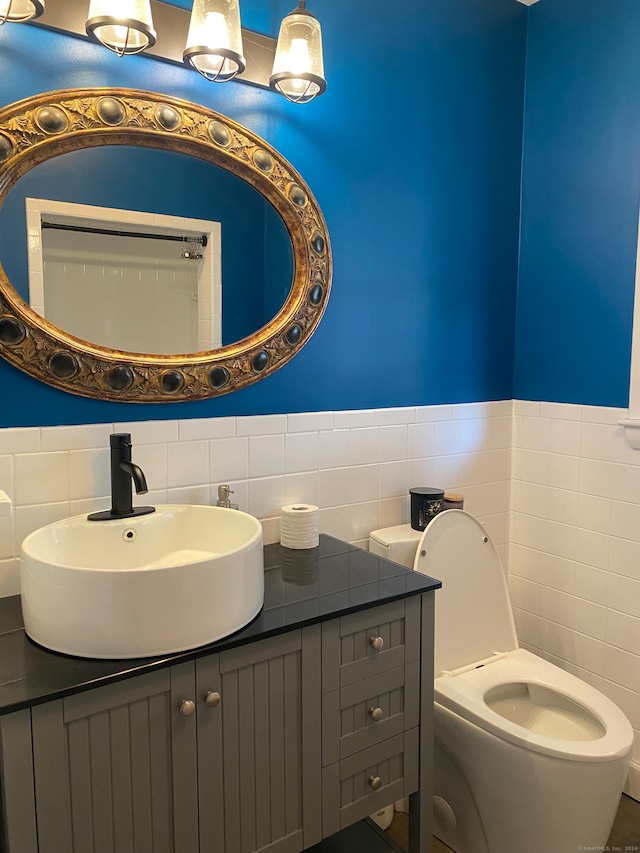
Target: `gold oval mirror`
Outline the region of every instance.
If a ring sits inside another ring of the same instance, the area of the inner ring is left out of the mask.
[[[181,355],[158,350],[140,352],[137,347],[89,340],[71,324],[55,325],[9,278],[0,265],[0,354],[16,367],[53,386],[78,395],[130,402],[162,402],[196,400],[225,394],[258,381],[278,369],[297,353],[314,331],[325,308],[331,284],[331,256],[326,224],[310,189],[287,161],[257,135],[227,118],[201,106],[155,93],[125,89],[85,89],[45,93],[0,110],[0,207],[18,180],[53,158],[60,157],[51,167],[64,163],[64,155],[105,146],[132,146],[186,155],[219,167],[254,189],[281,221],[289,237],[293,271],[286,275],[292,284],[274,317],[239,340],[211,342],[212,331],[198,338],[201,347],[184,347]],[[28,198],[26,216],[47,213],[47,228],[75,229],[62,214],[72,206]],[[159,325],[153,304],[149,304],[138,325]],[[112,221],[116,212],[92,208],[93,219]],[[183,239],[183,256],[199,252],[199,244]],[[75,204],[71,221],[82,215]],[[34,240],[29,226],[29,243],[40,244]]]

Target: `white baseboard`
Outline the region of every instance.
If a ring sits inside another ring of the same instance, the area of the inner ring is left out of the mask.
[[[640,801],[640,761],[632,760],[629,771],[628,777],[623,792],[636,800]]]

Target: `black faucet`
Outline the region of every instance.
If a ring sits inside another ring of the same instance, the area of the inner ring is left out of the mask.
[[[111,466],[111,482],[112,504],[111,509],[94,513],[88,515],[88,520],[102,521],[148,514],[155,511],[155,507],[149,506],[141,506],[133,507],[132,500],[132,483],[135,488],[137,494],[146,494],[148,490],[145,476],[140,467],[131,461],[131,435],[127,433],[115,433],[110,436]]]

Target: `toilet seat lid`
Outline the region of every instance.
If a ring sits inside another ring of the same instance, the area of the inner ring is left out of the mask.
[[[492,541],[485,529],[473,516],[462,510],[447,510],[436,516],[427,527],[419,543],[413,569],[442,581],[442,589],[435,593],[435,678],[447,671],[456,670],[484,660],[500,652],[507,652],[519,648],[504,572],[500,558]]]

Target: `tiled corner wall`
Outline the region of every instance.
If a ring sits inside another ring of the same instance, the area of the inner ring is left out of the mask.
[[[266,543],[279,541],[279,508],[296,501],[320,506],[320,531],[365,546],[371,530],[408,521],[408,489],[413,486],[439,486],[464,493],[468,509],[483,519],[506,559],[507,554],[512,402],[508,401],[448,406],[312,413],[0,430],[0,487],[13,499],[14,511],[9,518],[0,518],[0,596],[16,594],[19,544],[27,534],[42,525],[71,515],[109,508],[109,433],[123,431],[132,433],[133,460],[143,468],[151,491],[137,503],[215,503],[219,483],[231,483],[234,503],[262,520]]]
[[[624,710],[635,730],[634,760],[627,791],[640,800],[640,451],[629,448],[618,420],[628,416],[627,410],[572,405],[515,401],[514,410],[509,571],[510,590],[520,643],[592,684]]]

